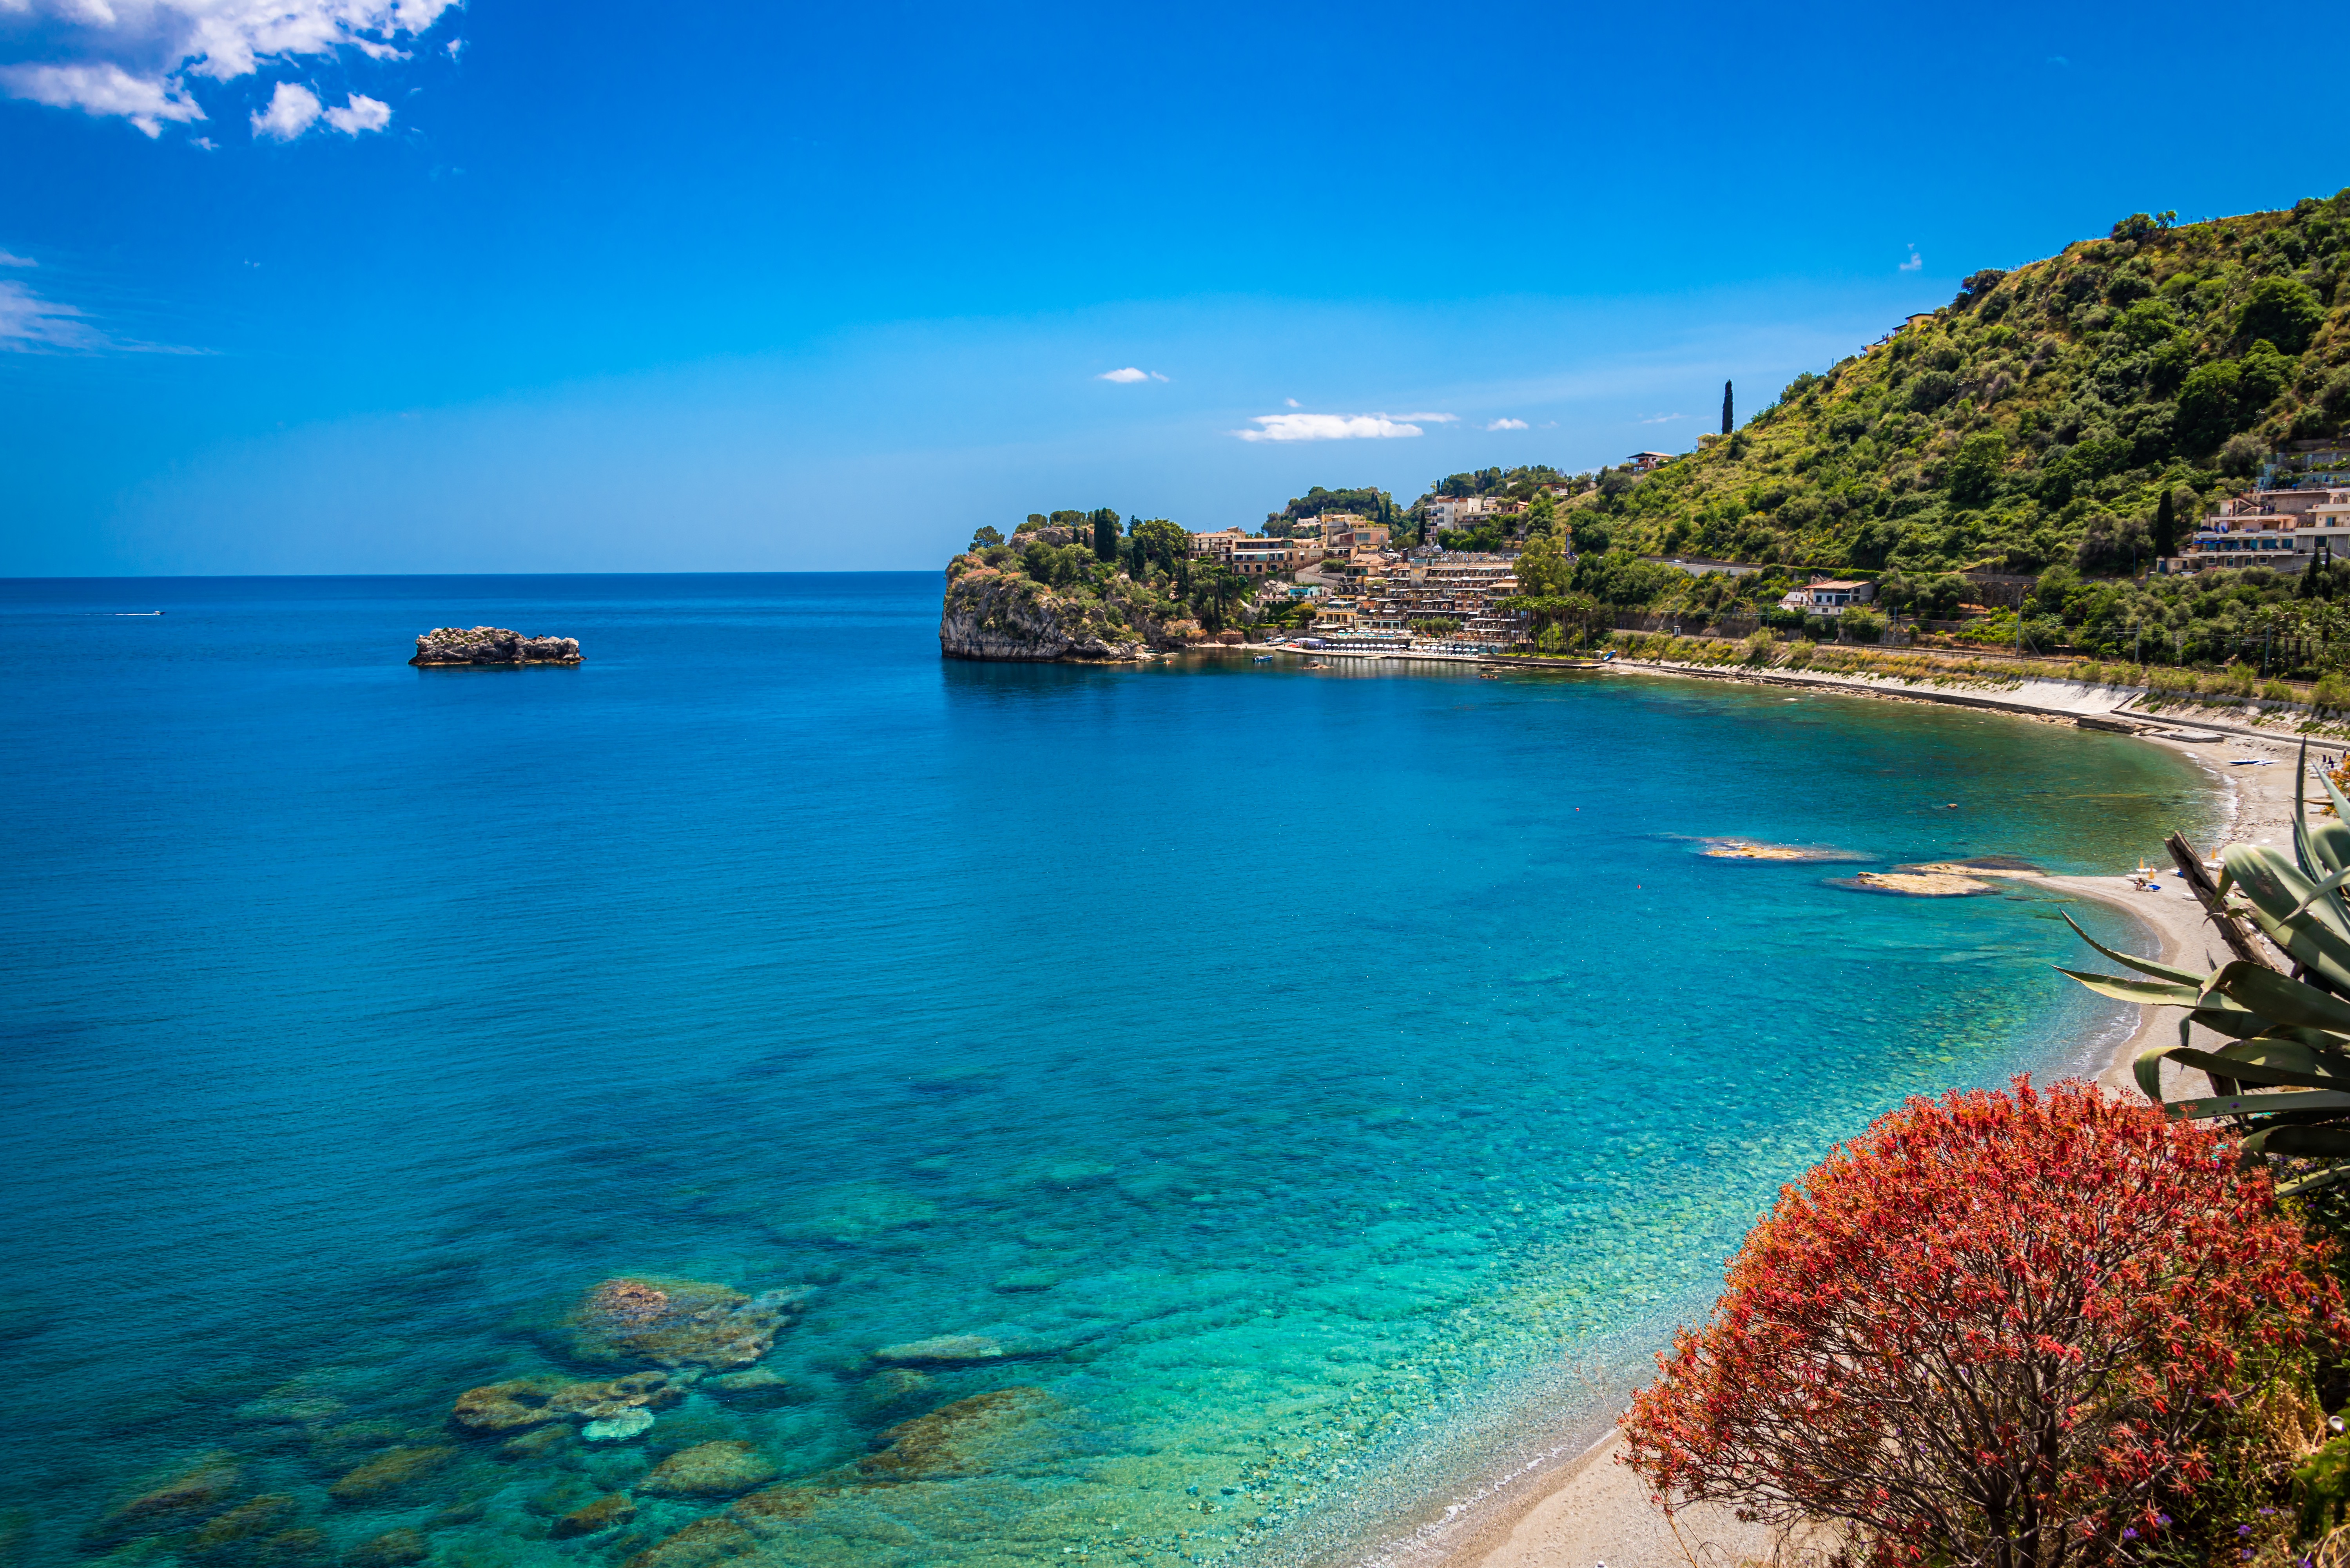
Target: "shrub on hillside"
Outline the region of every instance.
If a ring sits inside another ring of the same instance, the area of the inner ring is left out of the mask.
[[[1783,1192],[1731,1263],[1725,1291],[1701,1331],[1683,1332],[1623,1421],[1630,1463],[1668,1505],[1722,1501],[1767,1523],[1832,1521],[1850,1529],[1856,1558],[1873,1563],[2050,1568],[2140,1561],[2197,1548],[2195,1506],[2237,1483],[2246,1411],[2291,1410],[2305,1438],[2315,1412],[2304,1390],[2308,1351],[2342,1320],[2319,1244],[2279,1208],[2266,1170],[2241,1167],[2214,1132],[2074,1083],[2038,1092],[2020,1078],[2012,1094],[1981,1092],[1909,1102]]]

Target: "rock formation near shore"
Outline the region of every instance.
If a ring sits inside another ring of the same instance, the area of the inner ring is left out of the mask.
[[[577,639],[551,637],[530,638],[504,628],[482,626],[470,628],[438,628],[418,638],[415,656],[408,662],[416,667],[517,666],[530,664],[577,665],[582,660]]]
[[[943,657],[1012,661],[1128,661],[1153,649],[1178,650],[1201,636],[1182,603],[1112,568],[1093,566],[1072,572],[1062,551],[1081,550],[1090,562],[1090,546],[1071,529],[1050,527],[1020,534],[1013,544],[958,555],[951,563],[939,633]]]

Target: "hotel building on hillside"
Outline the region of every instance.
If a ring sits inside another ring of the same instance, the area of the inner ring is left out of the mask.
[[[2227,500],[2202,520],[2190,538],[2182,542],[2181,555],[2157,561],[2154,568],[2160,573],[2191,572],[2210,568],[2263,565],[2300,572],[2316,559],[2321,549],[2334,558],[2350,557],[2350,489],[2312,489],[2257,490]]]

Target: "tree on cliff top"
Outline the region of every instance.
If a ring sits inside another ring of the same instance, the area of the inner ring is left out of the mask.
[[[2215,1133],[2074,1083],[2039,1092],[2020,1078],[2012,1094],[1979,1092],[1910,1102],[1789,1188],[1742,1245],[1708,1324],[1682,1333],[1624,1420],[1628,1462],[1668,1504],[1720,1500],[1769,1523],[1834,1521],[1856,1531],[1865,1562],[1973,1568],[2053,1568],[2140,1561],[2183,1534],[2198,1490],[2214,1480],[2213,1448],[2246,1407],[2282,1398],[2297,1410],[2306,1348],[2340,1330],[2341,1308],[2317,1243],[2278,1204],[2266,1169],[2241,1167]],[[2177,1540],[2180,1562],[2216,1560],[2215,1542]]]

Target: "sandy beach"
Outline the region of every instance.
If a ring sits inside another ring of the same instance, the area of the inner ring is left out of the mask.
[[[1432,1559],[1449,1568],[1731,1568],[1742,1562],[1817,1563],[1825,1555],[1799,1541],[1782,1542],[1719,1506],[1687,1509],[1668,1521],[1618,1459],[1621,1441],[1612,1436],[1547,1473],[1528,1478],[1481,1517],[1462,1523],[1457,1539],[1440,1543]],[[2289,846],[2298,738],[2248,733],[2181,719],[2166,732],[2142,733],[2146,742],[2169,746],[2210,772],[2223,793],[2221,828],[2198,848],[2211,857],[2229,842]],[[2220,950],[2198,903],[2165,862],[2149,860],[2160,872],[2158,891],[2139,891],[2126,876],[2020,876],[2018,885],[2103,902],[2133,915],[2140,929],[2136,952],[2186,966],[2218,965]],[[2112,1052],[2097,1080],[2116,1093],[2137,1094],[2130,1065],[2143,1049],[2176,1042],[2177,1014],[2167,1010],[2144,1007],[2137,1029]],[[2043,722],[2075,722],[2082,712],[2106,713],[2123,705],[2116,700],[2088,705],[2070,692],[2039,709]],[[2077,942],[2066,964],[2094,970],[2113,966]],[[2031,696],[2002,692],[2000,705],[2030,720]]]

